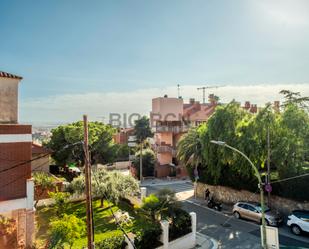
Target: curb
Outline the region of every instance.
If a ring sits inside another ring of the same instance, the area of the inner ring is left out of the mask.
[[[196,234],[202,237],[204,237],[211,242],[212,246],[208,248],[211,249],[218,249],[219,244],[218,244],[217,240],[213,239],[213,238],[199,232],[196,232]]]
[[[185,181],[176,181],[170,180],[172,181],[164,182],[159,182],[155,183],[157,182],[142,184],[139,186],[144,187],[159,186],[171,185],[174,184],[179,184],[190,183],[192,182],[187,180]]]

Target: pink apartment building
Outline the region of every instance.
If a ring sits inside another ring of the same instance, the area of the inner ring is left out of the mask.
[[[213,94],[209,96],[209,103],[203,104],[193,99],[190,99],[189,103],[184,104],[183,99],[181,98],[170,98],[167,96],[155,98],[152,101],[151,122],[154,132],[154,147],[157,157],[157,164],[155,168],[155,176],[158,177],[174,176],[181,177],[186,177],[187,173],[186,168],[177,161],[176,154],[176,145],[183,134],[187,132],[190,126],[195,126],[207,121],[208,119],[214,111],[217,104],[215,96]]]

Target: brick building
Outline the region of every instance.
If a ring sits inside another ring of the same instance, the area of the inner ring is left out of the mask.
[[[0,160],[0,214],[6,217],[11,218],[16,222],[16,242],[29,246],[32,245],[34,230],[34,209],[33,204],[34,186],[31,177],[32,140],[32,129],[31,125],[23,125],[18,123],[18,87],[21,77],[0,71]],[[17,248],[17,244],[6,244],[6,238],[0,238],[0,248]]]

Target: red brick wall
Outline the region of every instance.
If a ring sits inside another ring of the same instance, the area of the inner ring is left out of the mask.
[[[23,162],[31,160],[31,142],[21,142],[17,143],[0,143],[0,171],[10,169],[0,173],[0,201],[12,199],[21,198],[26,196],[26,180],[31,178],[31,162],[25,163]]]

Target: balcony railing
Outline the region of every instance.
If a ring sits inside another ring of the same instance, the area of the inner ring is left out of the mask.
[[[159,125],[155,127],[155,131],[159,133],[162,132],[167,132],[178,133],[187,132],[189,128],[188,126],[169,126]]]
[[[173,146],[167,145],[157,145],[156,144],[155,149],[157,152],[158,153],[170,153],[174,156],[176,156],[176,152],[175,148],[171,147]]]

